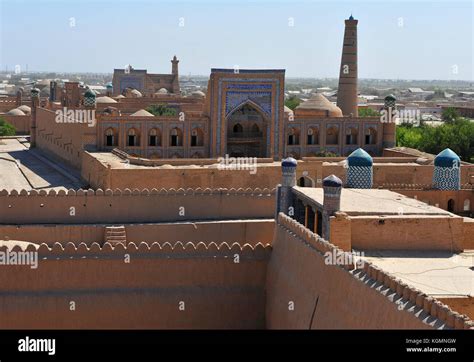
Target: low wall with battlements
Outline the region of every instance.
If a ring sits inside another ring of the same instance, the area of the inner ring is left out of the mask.
[[[267,274],[266,327],[273,329],[412,329],[448,328],[465,329],[474,327],[474,322],[466,316],[453,311],[446,305],[414,288],[409,286],[370,263],[365,262],[363,268],[355,268],[351,261],[341,265],[326,264],[324,255],[327,251],[341,257],[348,256],[342,250],[324,240],[294,220],[280,213],[275,229],[272,254],[268,266]]]
[[[51,248],[43,244],[38,248],[39,256],[38,269],[33,269],[28,266],[3,266],[0,275],[0,303],[2,307],[1,329],[118,329],[154,329],[193,328],[258,329],[266,327],[264,318],[266,269],[271,247],[231,244],[180,243],[129,244],[125,249],[121,244],[114,247],[107,243],[101,247],[97,244],[76,246],[70,243],[64,246],[55,243]],[[36,251],[35,245],[29,245],[26,251]],[[20,246],[14,246],[13,251],[21,251]],[[5,246],[0,251],[6,252]]]
[[[14,190],[10,192],[4,190],[0,191],[0,223],[5,224],[44,224],[125,223],[142,223],[231,219],[261,219],[274,217],[275,201],[275,189],[254,189],[170,189],[118,190],[63,190],[57,191],[51,189],[48,193],[44,190],[18,191]]]
[[[237,243],[241,245],[248,244],[253,246],[259,243],[266,245],[272,243],[274,224],[274,219],[265,219],[263,220],[232,220],[201,222],[194,222],[135,224],[124,224],[127,243],[154,242],[162,243],[167,242],[174,243],[179,241],[184,242],[203,242],[207,245],[212,242],[226,242],[230,244]],[[0,224],[0,240],[14,240],[31,242],[37,244],[44,243],[51,246],[57,242],[64,245],[71,242],[77,245],[84,243],[89,246],[94,243],[104,245],[107,224],[66,224],[40,225],[36,224],[22,225],[6,225]]]
[[[81,169],[82,178],[88,182],[93,188],[123,188],[131,186],[141,188],[165,188],[174,187],[193,188],[201,186],[234,188],[243,187],[264,187],[273,188],[281,182],[281,166],[280,162],[266,163],[258,162],[255,170],[239,170],[219,169],[216,165],[210,166],[208,160],[204,161],[197,160],[195,166],[190,159],[175,161],[171,160],[143,161],[143,166],[133,164],[129,167],[125,167],[120,162],[126,162],[119,158],[113,162],[108,158],[102,157],[100,153],[92,153],[84,152]],[[395,187],[405,187],[411,185],[431,185],[434,168],[432,165],[423,165],[417,164],[410,158],[403,160],[399,158],[375,158],[373,173],[374,187],[380,187],[391,189],[391,185]],[[297,182],[299,186],[321,187],[322,179],[333,174],[345,181],[347,170],[342,162],[344,158],[307,158],[298,162],[296,174]],[[462,165],[461,170],[461,184],[472,187],[474,174],[474,165]],[[148,161],[162,167],[154,167],[144,166]]]

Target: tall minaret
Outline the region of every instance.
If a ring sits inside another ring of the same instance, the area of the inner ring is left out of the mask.
[[[172,86],[173,86],[173,90],[172,93],[174,93],[179,94],[180,92],[179,82],[178,65],[179,61],[176,56],[175,54],[172,60],[171,59],[172,67],[172,74],[175,75]]]
[[[349,19],[345,20],[345,29],[340,71],[339,84],[337,96],[337,106],[341,109],[344,116],[348,116],[352,114],[356,118],[358,115],[357,75],[357,27],[358,21],[351,15]]]

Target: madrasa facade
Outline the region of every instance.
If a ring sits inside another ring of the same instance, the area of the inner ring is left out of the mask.
[[[383,148],[395,146],[395,124],[384,122],[378,117],[357,117],[357,21],[352,16],[346,21],[340,72],[337,104],[332,103],[320,93],[316,93],[293,110],[285,106],[285,69],[211,69],[207,92],[196,91],[185,96],[180,93],[178,63],[176,56],[171,60],[172,74],[150,74],[130,66],[125,69],[114,69],[113,83],[107,84],[107,96],[99,96],[88,88],[79,88],[79,83],[69,82],[61,86],[52,81],[49,98],[43,106],[52,110],[64,107],[94,110],[96,121],[91,129],[87,129],[82,145],[91,151],[110,151],[117,149],[132,156],[152,159],[185,158],[250,157],[281,159],[289,156],[299,158],[331,154],[345,156],[360,148],[374,156],[381,155]],[[66,142],[68,137],[64,130],[59,137]],[[158,113],[150,111],[150,106],[159,109]],[[40,120],[32,120],[35,125]]]

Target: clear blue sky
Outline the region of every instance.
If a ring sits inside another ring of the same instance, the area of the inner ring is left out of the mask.
[[[436,79],[473,80],[473,22],[474,14],[472,1],[284,1],[273,0],[247,1],[182,1],[58,0],[54,1],[34,0],[0,0],[0,52],[0,69],[28,64],[29,70],[77,72],[112,72],[113,68],[121,68],[130,63],[136,68],[145,68],[152,72],[170,72],[172,55],[176,54],[180,60],[180,73],[208,75],[211,67],[270,68],[285,68],[289,77],[337,77],[339,67],[345,18],[352,13],[359,22],[359,77],[366,78]],[[288,26],[290,17],[294,19],[294,27]],[[70,26],[70,21],[75,21],[75,26]],[[184,26],[180,26],[184,17]]]

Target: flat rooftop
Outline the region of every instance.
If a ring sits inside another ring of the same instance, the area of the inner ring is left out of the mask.
[[[58,190],[61,189],[79,188],[83,185],[78,181],[73,181],[72,177],[68,175],[69,170],[58,171],[66,166],[59,167],[59,163],[48,160],[47,156],[41,154],[40,150],[29,150],[29,144],[21,137],[16,138],[4,138],[0,139],[0,190],[4,189],[9,191],[13,190],[52,189]]]
[[[392,191],[381,189],[351,189],[343,188],[341,194],[341,207],[340,211],[344,212],[350,216],[377,215],[418,215],[433,216],[440,215],[445,216],[454,215],[442,209],[427,204]],[[322,188],[315,188],[295,186],[293,189],[300,197],[310,203],[315,204],[318,208],[322,208],[324,195]]]
[[[174,159],[169,159],[169,164],[166,164],[167,161],[161,165],[150,166],[146,165],[142,165],[130,163],[111,152],[89,152],[90,155],[103,164],[110,165],[112,169],[183,169],[217,169],[218,165],[217,158],[215,163],[201,165],[193,164],[193,162],[197,163],[200,159],[186,159],[190,161],[186,164],[177,165],[179,164],[170,165],[174,162]],[[267,163],[259,162],[257,167],[266,166],[281,167],[281,162],[274,161],[276,162]],[[179,161],[184,159],[175,159]],[[163,161],[162,159],[157,161]]]
[[[407,284],[412,286],[431,296],[441,298],[474,296],[474,250],[456,254],[446,252],[424,251],[379,251],[365,252],[363,259],[374,264],[389,273],[400,279]]]

